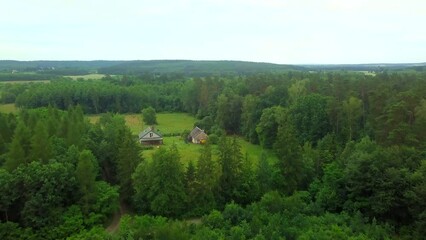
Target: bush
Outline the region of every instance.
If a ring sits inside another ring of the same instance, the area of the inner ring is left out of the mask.
[[[211,144],[217,144],[219,142],[219,138],[216,134],[212,134],[208,136],[208,142]]]

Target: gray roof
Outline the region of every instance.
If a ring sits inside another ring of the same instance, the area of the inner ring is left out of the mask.
[[[202,130],[196,126],[190,133],[189,136],[193,138],[194,138],[199,134],[204,131]]]
[[[204,132],[205,131],[197,127],[195,127],[191,132],[189,135],[191,138],[196,139],[198,135],[199,136],[204,135],[207,137],[207,134]]]
[[[162,139],[162,134],[156,131],[151,127],[149,127],[147,128],[143,131],[139,133],[139,139],[141,139],[145,136],[151,132],[156,134],[161,137],[157,138],[151,138],[151,140],[158,140]]]

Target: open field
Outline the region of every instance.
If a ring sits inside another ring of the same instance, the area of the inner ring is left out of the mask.
[[[363,75],[371,76],[375,76],[376,74],[376,73],[369,71],[357,71],[359,72],[365,74]]]
[[[73,80],[81,79],[88,80],[90,79],[97,80],[101,79],[106,76],[103,74],[89,74],[85,75],[69,76],[63,76],[66,77],[74,79]]]
[[[164,145],[147,150],[143,150],[143,157],[148,160],[151,160],[153,154],[158,148],[163,147],[169,147],[173,144],[176,145],[179,152],[182,164],[185,166],[191,161],[195,163],[197,162],[200,154],[200,150],[201,150],[203,146],[198,144],[186,143],[178,136],[172,137],[164,137]],[[250,162],[253,166],[257,166],[262,151],[266,151],[267,156],[270,161],[275,161],[276,158],[271,151],[267,150],[262,150],[261,146],[252,144],[246,141],[242,137],[238,137],[238,140],[241,146],[241,152],[244,158],[247,155]],[[218,146],[213,144],[212,149],[213,159],[218,159]]]
[[[161,113],[157,114],[157,119],[158,125],[156,126],[159,131],[164,134],[172,134],[181,133],[185,130],[192,130],[194,126],[193,127],[194,123],[198,120],[196,118],[188,114],[184,113]],[[149,126],[147,126],[143,124],[143,129],[144,129]]]
[[[196,163],[198,159],[200,154],[200,150],[202,149],[202,145],[189,143],[185,143],[180,137],[181,136],[175,136],[173,137],[164,137],[163,140],[163,145],[146,150],[143,151],[143,157],[148,160],[151,160],[152,158],[153,153],[157,150],[157,148],[167,147],[167,148],[175,144],[179,152],[181,158],[181,162],[185,167],[191,160]]]
[[[10,103],[12,104],[0,104],[0,112],[3,113],[16,113],[18,110],[15,105],[16,104]]]
[[[189,130],[193,128],[193,124],[197,119],[185,113],[158,113],[157,116],[158,125],[156,127],[164,134],[181,133],[185,130]],[[180,136],[172,136],[170,137],[164,137],[163,142],[165,143],[161,147],[169,147],[173,144],[176,144],[180,154],[182,163],[185,167],[191,160],[197,162],[201,150],[203,146],[198,144],[186,143],[182,140]],[[246,153],[251,162],[256,165],[263,150],[259,145],[255,145],[246,141],[241,137],[237,137],[241,146],[242,153],[245,157]],[[127,125],[135,136],[141,131],[147,127],[143,123],[141,114],[123,114]],[[152,154],[157,150],[157,146],[152,149],[144,150],[143,155],[145,159],[149,160],[152,158]],[[88,117],[91,123],[95,123],[99,121],[100,115],[92,115]],[[276,158],[271,151],[265,150],[269,159],[272,160]],[[217,158],[218,152],[217,147],[215,144],[212,149],[214,158]]]
[[[157,123],[156,127],[161,133],[166,134],[176,134],[181,133],[185,130],[191,130],[196,119],[188,114],[184,113],[157,113]],[[124,116],[127,126],[131,129],[132,133],[136,135],[148,127],[148,126],[143,123],[141,114],[124,114]],[[98,114],[96,115],[89,115],[88,117],[91,123],[95,123],[99,121],[100,115]]]

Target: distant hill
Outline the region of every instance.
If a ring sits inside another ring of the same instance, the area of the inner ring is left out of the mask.
[[[236,61],[202,61],[180,60],[148,60],[126,61],[18,61],[4,60],[0,62],[0,71],[7,72],[15,71],[22,72],[35,72],[59,75],[86,74],[84,73],[95,72],[106,74],[142,74],[146,73],[159,74],[176,73],[191,76],[202,76],[218,74],[249,74],[261,72],[279,72],[291,70],[302,70],[305,68],[299,66],[252,62]]]
[[[332,71],[336,70],[359,71],[381,71],[385,69],[397,71],[402,70],[426,71],[426,63],[385,64],[335,64],[313,65],[289,65],[258,62],[234,61],[203,61],[181,60],[146,60],[124,61],[105,61],[101,60],[97,61],[24,61],[0,60],[0,74],[8,74],[15,73],[15,75],[29,73],[36,76],[31,76],[31,78],[38,79],[47,79],[54,78],[58,76],[77,75],[82,75],[90,73],[97,73],[115,75],[121,75],[126,74],[130,75],[137,74],[177,74],[187,76],[232,75],[242,75],[271,72],[300,71]],[[27,79],[29,75],[22,75],[15,78]]]
[[[99,73],[110,74],[129,74],[152,73],[179,73],[192,76],[202,76],[216,74],[250,74],[262,72],[279,72],[293,70],[304,70],[304,68],[299,66],[256,62],[232,61],[202,61],[180,60],[153,60],[149,61],[133,61],[99,69]]]
[[[306,65],[299,65],[312,70],[336,70],[359,71],[378,71],[386,69],[389,70],[402,70],[413,69],[419,71],[425,71],[426,63],[376,63],[374,64],[328,64]]]
[[[115,65],[122,63],[122,61],[24,61],[4,60],[0,60],[0,71],[11,71],[15,70],[18,71],[38,71],[60,69],[83,69],[89,71],[91,70],[94,71],[100,68],[107,67]]]

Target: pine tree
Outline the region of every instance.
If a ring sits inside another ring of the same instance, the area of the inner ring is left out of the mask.
[[[276,166],[279,170],[279,174],[275,177],[275,181],[276,187],[282,191],[287,194],[292,194],[298,187],[302,179],[303,173],[303,163],[301,147],[298,142],[296,136],[295,131],[291,124],[281,125],[278,129],[277,138],[274,146],[274,150],[278,158],[277,166]]]
[[[36,125],[35,130],[34,128],[34,133],[31,139],[31,151],[30,156],[31,160],[41,161],[43,163],[47,163],[47,162],[50,158],[52,155],[51,144],[49,140],[47,127],[44,121],[40,120]]]
[[[66,131],[66,140],[68,145],[73,145],[73,144],[80,147],[80,146],[82,142],[82,136],[85,130],[84,114],[82,108],[79,106],[75,107],[71,107],[68,109],[68,113],[67,115],[68,119],[64,123],[67,130]]]
[[[81,201],[83,211],[87,214],[89,212],[90,204],[94,197],[94,189],[95,181],[97,173],[96,165],[93,163],[97,161],[96,160],[92,153],[88,150],[83,150],[80,155],[76,169],[76,177],[79,185],[79,189],[82,196],[80,201]]]
[[[271,190],[272,184],[272,180],[271,175],[273,170],[271,166],[268,161],[266,152],[262,151],[260,157],[256,174],[257,181],[259,185],[259,190],[261,194],[262,195],[270,190]]]
[[[22,164],[27,163],[27,162],[24,150],[19,140],[19,139],[14,137],[11,144],[10,143],[9,151],[6,157],[6,161],[4,165],[5,167],[8,171],[12,171]]]
[[[238,191],[241,183],[242,169],[242,159],[241,148],[236,138],[233,138],[231,142],[227,137],[223,137],[219,146],[220,156],[219,156],[222,169],[222,174],[219,180],[220,195],[223,204],[231,201],[232,200],[237,201],[240,197]]]
[[[196,199],[195,203],[197,210],[196,210],[198,214],[202,214],[206,213],[210,211],[215,207],[214,190],[217,184],[217,171],[215,163],[212,159],[212,155],[211,148],[210,144],[206,144],[201,151],[200,157],[199,158],[195,178],[196,176]]]
[[[136,208],[149,209],[152,213],[168,217],[173,217],[180,216],[184,209],[184,205],[186,198],[184,183],[184,173],[181,166],[179,154],[175,145],[173,145],[169,150],[163,147],[156,151],[153,155],[151,164],[143,163],[138,166],[133,176],[136,191],[135,198]],[[149,206],[145,205],[147,201]]]
[[[139,152],[139,148],[135,139],[134,140],[129,129],[125,129],[123,135],[123,139],[118,151],[117,168],[117,177],[119,181],[121,197],[126,201],[130,201],[130,198],[134,195],[134,190],[131,177],[136,168],[141,161],[140,153]]]
[[[30,132],[28,128],[24,124],[21,120],[17,126],[14,133],[12,141],[10,145],[9,150],[6,157],[5,167],[10,171],[16,169],[20,164],[29,163],[30,137]]]
[[[187,202],[187,206],[192,210],[197,201],[196,198],[196,187],[198,184],[196,181],[196,168],[192,160],[189,161],[185,174],[185,186],[187,197],[188,195]]]

